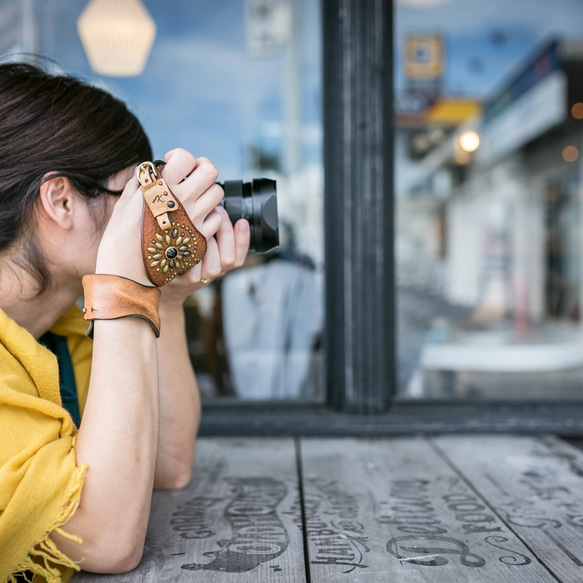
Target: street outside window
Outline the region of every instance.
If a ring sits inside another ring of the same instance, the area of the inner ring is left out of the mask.
[[[395,190],[399,396],[409,399],[576,399],[583,396],[582,245],[583,50],[583,4],[569,0],[505,0],[398,0],[395,5]]]

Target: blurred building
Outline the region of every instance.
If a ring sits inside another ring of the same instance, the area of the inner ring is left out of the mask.
[[[398,167],[397,202],[401,244],[445,262],[447,269],[443,270],[442,293],[452,303],[476,306],[476,319],[489,320],[511,316],[522,326],[550,319],[578,321],[581,301],[581,162],[583,103],[583,42],[555,41],[546,43],[522,65],[501,89],[480,107],[465,102],[437,101],[421,115],[398,115],[397,162]]]
[[[583,300],[582,207],[583,41],[555,40],[542,43],[483,104],[445,96],[439,90],[425,101],[414,100],[398,109],[396,140],[397,279],[403,308],[400,313],[401,362],[412,362],[400,375],[401,391],[411,396],[477,395],[496,396],[550,394],[557,396],[577,396],[583,377],[583,337],[580,312]]]

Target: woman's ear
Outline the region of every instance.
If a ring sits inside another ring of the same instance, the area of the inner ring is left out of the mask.
[[[45,218],[51,221],[62,229],[69,230],[73,227],[73,221],[75,208],[75,204],[78,199],[78,195],[67,178],[59,176],[46,179],[41,185],[39,195],[40,209]]]

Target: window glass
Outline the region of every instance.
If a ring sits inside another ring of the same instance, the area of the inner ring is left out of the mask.
[[[399,395],[409,398],[578,398],[583,395],[583,355],[581,223],[583,120],[583,4],[577,0],[400,0],[396,2],[395,77],[396,103],[395,165],[396,171],[397,272]]]
[[[220,171],[219,181],[241,180],[252,184],[255,195],[260,187],[251,182],[254,178],[268,178],[277,181],[280,248],[268,254],[251,253],[245,266],[193,295],[185,305],[191,355],[203,396],[249,399],[291,399],[320,400],[322,396],[323,259],[320,6],[311,0],[99,0],[0,0],[0,52],[14,59],[34,58],[23,53],[43,55],[42,65],[79,76],[106,89],[123,99],[143,122],[157,158],[173,147],[184,147],[197,156],[209,157]],[[134,76],[100,74],[90,67],[91,49],[94,59],[113,67],[122,66],[126,59],[145,59],[144,71]],[[82,44],[77,27],[81,14],[90,8],[95,11],[87,21],[87,37],[93,39],[92,49]],[[261,234],[267,231],[257,215],[253,223]],[[153,45],[147,40],[152,21],[156,29]],[[125,19],[119,29],[120,10]]]

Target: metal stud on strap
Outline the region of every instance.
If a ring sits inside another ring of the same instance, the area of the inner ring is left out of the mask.
[[[136,172],[145,203],[144,205],[142,235],[142,258],[150,281],[159,287],[168,283],[177,275],[181,275],[200,261],[206,252],[207,246],[206,238],[195,226],[181,203],[173,194],[160,173],[165,163],[161,161],[140,163]]]

